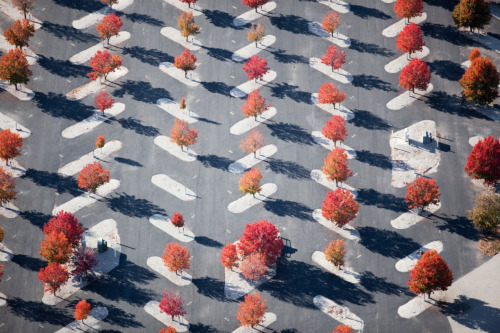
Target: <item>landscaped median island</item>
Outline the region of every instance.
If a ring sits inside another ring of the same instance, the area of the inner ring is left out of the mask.
[[[98,307],[93,309],[92,309],[89,315],[85,320],[85,322],[77,320],[69,324],[65,327],[55,332],[56,333],[64,333],[85,332],[91,332],[99,329],[99,325],[98,327],[99,322],[105,319],[108,315],[108,309],[105,307]]]

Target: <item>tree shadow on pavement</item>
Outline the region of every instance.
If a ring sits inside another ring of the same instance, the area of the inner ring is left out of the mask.
[[[83,65],[77,65],[72,63],[68,60],[63,60],[55,59],[52,57],[48,58],[41,54],[39,54],[38,64],[52,74],[62,77],[86,77],[91,70],[91,68]]]
[[[169,92],[163,88],[153,88],[150,82],[142,81],[128,80],[124,82],[119,84],[118,83],[119,89],[113,91],[113,96],[122,98],[125,94],[132,96],[133,99],[137,101],[147,103],[156,104],[157,100],[161,98],[167,98],[172,99]]]
[[[390,19],[391,19],[391,16],[375,8],[370,7],[370,8],[363,6],[358,5],[350,4],[350,10],[354,15],[359,17],[363,19],[372,19],[372,18],[385,20]]]
[[[218,60],[223,61],[233,61],[232,58],[233,52],[230,51],[226,49],[211,47],[206,46],[202,46],[203,49],[207,50],[207,54],[211,57]]]
[[[429,217],[430,220],[437,224],[437,228],[442,231],[446,231],[457,234],[467,239],[475,241],[479,240],[479,235],[477,230],[474,227],[470,220],[468,220],[465,216],[449,215],[443,213],[438,215],[432,213]]]
[[[40,228],[42,228],[45,223],[49,221],[52,216],[39,212],[32,210],[28,211],[21,211],[19,214],[22,218],[30,222],[31,224]]]
[[[69,193],[74,196],[82,195],[84,191],[78,187],[76,179],[72,177],[63,176],[56,173],[45,171],[32,169],[28,169],[25,175],[22,176],[23,179],[28,179],[32,181],[36,185],[54,189],[56,189],[58,193]]]
[[[197,159],[201,162],[204,167],[210,167],[223,170],[228,170],[229,165],[235,161],[227,158],[212,154],[207,154],[209,155],[198,155]]]
[[[474,298],[470,298],[464,295],[460,295],[452,303],[442,302],[438,302],[438,306],[443,314],[451,318],[460,324],[465,326],[472,330],[475,330],[485,332],[494,332],[498,331],[500,314],[500,309],[491,306],[487,303],[481,300]]]
[[[382,55],[387,57],[391,57],[395,56],[395,53],[387,48],[381,47],[377,44],[365,43],[353,38],[351,38],[351,42],[350,49],[363,53],[366,53],[378,55]]]
[[[245,28],[243,27],[235,26],[233,25],[233,21],[236,17],[224,12],[223,12],[219,10],[212,10],[204,9],[203,12],[208,21],[213,25],[217,27],[224,28],[229,28],[237,30],[241,30]]]
[[[343,304],[347,302],[358,305],[372,304],[374,301],[372,296],[355,285],[319,268],[300,261],[290,260],[279,260],[277,267],[277,275],[268,282],[258,287],[259,290],[270,293],[274,297],[280,300],[303,308],[316,309],[312,299],[318,295],[322,295],[328,298],[333,299],[339,304]]]
[[[399,286],[391,282],[388,282],[386,277],[379,277],[375,275],[369,271],[365,271],[361,276],[360,283],[364,288],[370,292],[375,293],[382,293],[388,295],[398,295],[402,294],[408,296],[415,295],[410,292],[405,288]]]
[[[270,23],[280,30],[288,31],[294,34],[315,35],[310,32],[308,27],[309,21],[302,17],[294,15],[285,15],[281,14],[278,16],[270,17]]]
[[[124,164],[131,166],[138,167],[142,167],[144,166],[140,163],[134,160],[127,158],[119,157],[115,157],[114,160],[119,163]]]
[[[427,37],[428,37],[451,43],[458,46],[469,46],[480,45],[460,32],[455,26],[428,22],[425,22],[420,25],[422,33]]]
[[[282,83],[277,83],[273,86],[270,89],[273,97],[276,97],[282,99],[286,96],[296,102],[301,103],[312,104],[311,97],[311,93],[306,92],[298,90],[298,86],[292,85],[283,81]]]
[[[264,209],[278,216],[283,217],[291,217],[296,218],[302,221],[309,221],[313,222],[312,214],[313,210],[305,205],[301,203],[288,200],[277,199],[273,200],[268,200],[264,201]]]
[[[427,97],[426,104],[431,108],[443,112],[464,117],[471,119],[476,118],[487,120],[492,120],[473,109],[468,109],[464,103],[463,105],[463,99],[459,96],[455,95],[451,95],[446,92],[442,91],[432,91]]]
[[[143,47],[137,46],[132,46],[130,47],[124,47],[122,51],[124,55],[129,55],[133,58],[137,59],[142,62],[154,66],[159,66],[163,62],[174,62],[174,58],[168,54],[163,52],[156,49],[147,49]]]
[[[454,0],[442,0],[438,1],[432,0],[424,0],[424,3],[431,6],[436,6],[441,7],[449,11],[453,11],[453,10],[455,6],[458,2]]]
[[[224,332],[217,329],[212,326],[201,323],[198,323],[194,324],[190,324],[189,331],[189,332],[194,333],[224,333]]]
[[[223,248],[223,244],[211,238],[204,236],[195,236],[195,242],[201,245],[209,247],[218,248]]]
[[[126,17],[126,18],[134,23],[143,23],[154,26],[161,27],[159,26],[164,26],[164,22],[146,14],[133,13],[129,14],[121,12],[118,12],[122,15]]]
[[[363,163],[366,163],[373,166],[383,169],[392,169],[392,164],[390,158],[385,155],[379,153],[375,153],[365,150],[358,150],[360,151],[356,151],[356,155],[355,159]]]
[[[367,248],[368,250],[386,257],[401,259],[416,249],[420,248],[420,245],[409,238],[403,236],[395,231],[380,229],[368,226],[357,228],[361,237],[360,244]]]
[[[379,208],[390,210],[396,212],[405,212],[409,211],[403,198],[400,198],[388,193],[381,193],[373,189],[361,188],[358,191],[357,201],[361,204],[366,205],[371,205],[375,206]]]
[[[30,270],[35,272],[39,272],[41,268],[44,268],[47,264],[47,263],[40,259],[22,254],[15,254],[11,261],[19,266],[24,269]]]
[[[87,33],[81,31],[72,27],[66,25],[62,25],[48,21],[43,21],[42,29],[47,31],[56,37],[60,39],[70,40],[78,42],[82,42],[87,43],[92,42],[96,43],[99,42],[99,38],[97,36]]]
[[[390,129],[390,126],[385,120],[370,112],[365,110],[353,110],[355,117],[350,121],[354,126],[358,127],[362,127],[369,130],[386,130]]]
[[[224,290],[224,281],[214,278],[207,276],[199,278],[193,278],[192,282],[197,287],[197,293],[220,302],[228,303],[231,302],[235,302],[237,301],[232,299],[226,298]]]
[[[397,90],[392,87],[390,83],[382,80],[378,77],[373,75],[359,74],[361,75],[354,75],[354,80],[353,78],[352,84],[356,87],[362,88],[368,90],[376,89],[384,91],[389,91],[393,92]]]
[[[135,316],[133,313],[129,313],[108,303],[104,303],[93,300],[92,304],[92,308],[102,307],[106,307],[108,311],[108,316],[102,321],[109,323],[109,324],[118,326],[122,328],[129,328],[134,327],[132,328],[144,327],[143,324],[135,320]],[[75,308],[77,300],[76,299],[70,308]],[[104,332],[101,330],[99,330],[99,333]]]
[[[230,97],[230,91],[235,87],[233,86],[228,86],[226,83],[218,81],[214,81],[208,82],[202,81],[201,84],[206,90],[212,93],[215,93]]]
[[[459,81],[463,74],[465,70],[458,64],[449,60],[434,60],[428,64],[433,74],[435,74],[445,79],[452,81]]]
[[[122,192],[118,195],[113,197],[104,199],[110,209],[114,211],[130,217],[147,218],[155,214],[166,214],[165,210],[145,199],[140,198],[136,198],[135,195],[130,195]]]
[[[266,165],[266,170],[270,170],[277,174],[282,174],[286,176],[291,179],[310,179],[310,170],[306,169],[301,165],[293,161],[286,161],[281,159],[273,158],[271,157],[265,161]]]
[[[55,118],[66,118],[78,122],[83,120],[94,114],[95,110],[90,106],[88,106],[78,101],[72,101],[67,99],[65,95],[51,92],[47,94],[39,92],[35,92],[35,96],[33,100],[41,111]]]
[[[98,10],[104,7],[102,2],[97,0],[74,1],[60,0],[54,0],[55,3],[61,6],[73,9],[89,12],[93,12]]]
[[[17,297],[9,297],[7,300],[7,306],[12,314],[16,316],[21,317],[30,322],[44,323],[48,323],[53,325],[64,326],[73,321],[74,320],[72,316],[68,316],[66,312],[50,305],[47,305],[39,301],[27,301]]]
[[[301,55],[289,54],[286,53],[286,50],[282,49],[280,49],[273,51],[269,51],[269,53],[273,54],[275,58],[278,62],[287,64],[294,63],[301,63],[305,64],[309,63],[309,59]]]
[[[127,117],[129,118],[122,118],[117,121],[123,128],[132,130],[136,132],[137,134],[151,137],[153,136],[157,136],[161,133],[160,132],[156,127],[145,125],[143,125],[141,120],[138,120],[132,117]]]
[[[315,142],[310,134],[304,130],[304,128],[296,124],[279,122],[277,123],[265,124],[271,131],[271,136],[277,137],[279,139],[286,142],[291,142],[299,144],[311,145],[315,144]]]

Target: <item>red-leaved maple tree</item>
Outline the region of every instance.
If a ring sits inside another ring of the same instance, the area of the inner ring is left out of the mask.
[[[75,215],[69,212],[63,211],[59,211],[56,216],[52,218],[44,225],[43,230],[44,235],[48,235],[54,232],[62,232],[71,246],[75,248],[79,246],[82,235],[84,230],[78,222],[78,220]]]
[[[420,16],[423,12],[423,0],[397,0],[394,6],[394,10],[398,18],[405,18],[405,22],[409,22],[412,17]]]
[[[108,182],[110,178],[109,171],[102,168],[102,166],[99,162],[95,162],[86,165],[80,172],[78,176],[77,181],[79,187],[88,191],[95,193],[98,187]]]
[[[340,325],[335,328],[335,330],[331,333],[355,333],[355,331],[353,331],[351,326],[347,325]]]
[[[327,50],[326,54],[322,55],[321,60],[322,64],[329,66],[332,68],[332,72],[341,68],[341,67],[345,62],[345,52],[344,50],[340,52],[338,48],[332,45],[330,45]]]
[[[276,260],[281,254],[284,244],[282,239],[279,235],[279,230],[270,222],[266,220],[262,220],[251,224],[247,224],[237,246],[239,252],[242,257],[246,257],[253,253],[258,253],[262,254],[268,267],[274,264]]]
[[[353,220],[358,212],[359,208],[359,204],[354,200],[352,193],[348,190],[338,188],[333,192],[328,192],[322,204],[322,216],[328,220],[334,223],[339,227],[342,227],[346,224]]]
[[[422,51],[425,44],[423,40],[422,34],[419,26],[412,22],[405,26],[399,33],[395,41],[397,49],[404,53],[408,53],[408,54],[411,59],[411,55],[417,51]]]
[[[245,72],[249,79],[250,80],[254,79],[256,83],[257,79],[261,80],[263,76],[267,73],[269,69],[267,66],[267,60],[258,56],[254,55],[248,61],[244,63],[243,67],[243,71]]]
[[[346,96],[344,92],[339,91],[332,82],[328,83],[324,83],[320,88],[318,92],[318,99],[319,103],[324,104],[332,104],[334,109],[335,109],[335,104],[337,103],[341,103],[345,100]]]
[[[220,259],[224,267],[231,270],[235,267],[239,266],[238,262],[239,258],[238,259],[237,249],[236,245],[232,243],[228,243],[222,250],[221,253],[221,257]]]
[[[255,12],[257,12],[257,8],[260,6],[262,6],[268,2],[270,0],[242,0],[242,4],[250,8],[255,9]]]
[[[54,231],[49,233],[41,243],[41,247],[39,253],[43,258],[46,261],[50,263],[56,263],[63,264],[68,263],[73,253],[73,249],[72,245],[65,236],[63,232]]]
[[[113,106],[114,100],[105,90],[101,90],[96,96],[94,102],[94,106],[99,110],[100,110],[102,115],[104,116],[104,114],[105,110],[109,109]]]
[[[10,84],[14,84],[16,91],[18,88],[18,84],[25,84],[29,82],[29,76],[33,75],[29,68],[30,66],[26,58],[26,56],[21,49],[16,48],[8,51],[8,53],[2,55],[0,59],[0,79],[4,81],[8,81]]]
[[[335,11],[330,11],[330,12],[326,14],[322,22],[322,29],[331,34],[332,38],[334,32],[338,27],[339,26],[341,21],[339,13]]]
[[[12,177],[11,173],[7,172],[2,168],[4,167],[0,167],[0,204],[3,205],[15,199],[16,198],[15,185],[14,177]]]
[[[29,41],[30,37],[34,36],[35,31],[34,24],[30,24],[28,19],[24,19],[22,20],[18,20],[11,26],[4,31],[4,35],[7,41],[12,45],[19,48],[25,47],[29,46]]]
[[[425,62],[417,58],[414,58],[402,69],[399,78],[399,85],[403,88],[414,93],[415,89],[423,90],[427,90],[431,77],[431,73],[430,69]]]
[[[49,291],[56,295],[56,293],[60,288],[69,278],[69,274],[66,266],[63,266],[57,263],[49,263],[46,268],[41,268],[39,272],[38,278],[41,282],[41,283],[45,285],[45,291]]]
[[[10,129],[5,129],[0,131],[0,159],[4,160],[7,166],[9,161],[9,160],[14,158],[18,156],[21,152],[23,144],[23,139],[19,134],[11,132]]]
[[[185,222],[182,214],[178,212],[175,212],[172,217],[171,222],[175,227],[179,228],[183,227]]]
[[[258,129],[253,129],[247,136],[244,140],[240,141],[239,145],[241,149],[245,152],[252,153],[254,154],[254,157],[256,157],[256,152],[261,148],[265,146],[265,140],[263,136]]]
[[[462,94],[462,98],[467,101],[474,102],[480,105],[486,105],[492,103],[499,95],[499,91],[498,86],[500,81],[499,78],[499,73],[492,61],[488,58],[479,56],[472,60],[470,67],[465,72],[459,82],[463,89]]]
[[[244,277],[251,280],[258,280],[262,278],[265,274],[267,270],[267,268],[265,264],[265,260],[261,254],[257,253],[252,253],[241,262],[240,269]]]
[[[340,267],[344,265],[344,256],[346,251],[343,246],[343,239],[340,239],[335,241],[331,241],[324,250],[323,252],[325,255],[325,259],[330,262],[334,265],[340,268]]]
[[[100,262],[96,257],[98,252],[94,249],[89,247],[81,247],[76,250],[71,259],[73,269],[71,272],[72,275],[81,276],[86,278],[91,270]]]
[[[422,177],[417,177],[411,184],[407,182],[407,193],[405,196],[405,200],[408,205],[408,209],[417,209],[418,211],[422,211],[431,204],[438,204],[440,195],[439,188],[435,181],[435,180]]]
[[[239,183],[239,190],[245,194],[251,194],[255,197],[255,193],[260,193],[261,187],[259,184],[262,178],[262,174],[258,168],[252,168],[244,173],[244,175],[240,178]]]
[[[166,289],[163,294],[162,298],[159,305],[160,313],[165,313],[170,316],[174,321],[174,317],[179,316],[183,316],[186,312],[183,307],[184,301],[179,294],[179,293]]]
[[[186,37],[186,41],[188,41],[188,36],[198,34],[200,29],[195,23],[192,10],[188,12],[185,12],[181,13],[177,20],[178,26],[179,31],[180,29],[180,34],[184,37]]]
[[[436,290],[446,290],[452,283],[453,279],[453,275],[447,264],[444,260],[438,253],[436,250],[429,250],[422,255],[416,265],[410,272],[410,276],[408,282],[409,290],[418,294],[426,294],[430,297],[431,293]]]
[[[169,327],[163,328],[158,332],[161,333],[175,333],[177,332],[175,328],[171,326],[167,326]]]
[[[335,147],[337,141],[344,142],[348,135],[347,130],[345,126],[345,121],[342,117],[337,115],[333,115],[330,120],[326,122],[325,126],[322,129],[322,134],[328,139],[333,141]]]
[[[179,0],[183,3],[188,3],[188,7],[191,8],[191,4],[194,3],[194,4],[199,0]]]
[[[176,119],[174,125],[171,130],[170,135],[171,141],[176,143],[183,150],[184,146],[188,147],[196,142],[198,135],[198,131],[193,128],[189,128],[189,126],[187,122],[183,120]]]
[[[84,321],[89,315],[91,311],[91,305],[85,300],[80,300],[75,307],[74,316],[75,320],[81,320],[83,324],[84,322]]]
[[[498,139],[491,136],[485,138],[478,141],[472,149],[467,159],[467,163],[464,169],[466,173],[474,179],[482,179],[484,184],[493,185],[500,181],[500,143]]]
[[[123,59],[116,54],[111,55],[107,50],[104,51],[97,51],[95,55],[90,58],[90,65],[92,70],[93,71],[87,74],[91,80],[95,80],[102,77],[106,80],[109,73],[113,72],[120,67],[121,67]]]
[[[116,14],[112,13],[107,15],[103,18],[101,23],[96,26],[96,28],[99,33],[99,37],[107,40],[108,45],[112,36],[118,36],[120,29],[123,25],[123,23],[119,17]]]
[[[163,264],[167,267],[169,271],[175,271],[177,275],[179,271],[182,275],[182,271],[190,268],[190,254],[185,246],[180,246],[178,242],[173,243],[168,243],[165,248],[162,256]]]
[[[249,117],[253,116],[256,121],[258,116],[267,110],[272,106],[271,104],[267,105],[266,103],[266,99],[260,95],[258,90],[256,90],[250,93],[245,101],[245,104],[240,108],[245,116],[245,117]]]
[[[349,169],[348,164],[347,155],[344,149],[337,147],[335,147],[327,156],[324,160],[324,165],[322,168],[323,173],[326,175],[327,179],[331,181],[335,180],[337,186],[339,182],[343,182],[353,175],[352,171]]]
[[[263,322],[265,313],[267,309],[266,300],[262,300],[261,294],[247,294],[243,302],[239,304],[238,311],[239,312],[235,315],[240,322],[240,326],[248,326],[253,327]]]
[[[185,77],[187,77],[187,75],[188,71],[197,69],[196,68],[196,64],[197,58],[194,54],[191,54],[189,50],[185,49],[180,55],[175,57],[174,60],[174,66],[179,69],[185,72]]]
[[[18,8],[18,10],[22,12],[24,16],[24,19],[27,19],[27,15],[31,10],[34,6],[34,3],[37,1],[35,0],[11,0],[12,4],[14,7]]]

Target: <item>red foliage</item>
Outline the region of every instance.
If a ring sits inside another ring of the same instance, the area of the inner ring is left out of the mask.
[[[179,108],[183,110],[186,108],[186,98],[184,97],[182,97],[179,105]]]
[[[188,41],[188,36],[198,34],[200,29],[195,23],[193,16],[193,12],[189,11],[190,12],[185,12],[181,13],[178,19],[177,18],[178,28],[182,36],[186,37],[186,41]]]
[[[335,330],[331,333],[355,333],[355,331],[353,331],[351,326],[345,325],[340,325],[335,328]]]
[[[342,117],[337,115],[333,115],[329,121],[327,121],[325,125],[322,129],[322,134],[328,139],[333,140],[335,147],[338,140],[342,142],[346,139],[348,135],[347,130],[345,126],[345,121]]]
[[[240,266],[241,271],[244,277],[251,280],[258,280],[262,278],[265,274],[267,269],[265,264],[265,260],[261,254],[257,253],[251,254],[243,260]]]
[[[110,178],[109,174],[109,170],[105,170],[99,162],[95,162],[86,165],[79,174],[77,180],[78,186],[81,188],[94,193],[99,186],[108,182]]]
[[[160,302],[159,306],[160,310],[160,313],[165,313],[171,317],[173,321],[175,316],[182,316],[186,313],[183,307],[184,301],[177,292],[166,290],[164,292],[163,297]]]
[[[96,250],[88,247],[84,248],[80,247],[74,254],[71,260],[74,268],[71,272],[72,275],[80,275],[84,277],[88,276],[88,272],[92,270],[92,268],[98,264],[99,260],[96,258],[97,254]]]
[[[187,77],[187,72],[191,70],[195,70],[196,69],[196,65],[195,64],[197,60],[197,58],[195,55],[191,54],[189,50],[185,49],[181,54],[181,55],[175,57],[174,60],[174,66],[179,69],[185,72],[185,77]]]
[[[23,140],[19,134],[10,132],[10,129],[0,130],[0,158],[8,164],[9,160],[14,158],[18,156],[21,152],[23,144]]]
[[[268,2],[270,0],[242,0],[242,4],[249,7],[250,8],[255,9],[256,13],[259,6],[262,6]]]
[[[180,228],[184,226],[184,222],[185,222],[182,214],[177,212],[175,212],[172,217],[171,222],[175,227]]]
[[[478,48],[474,48],[469,54],[468,58],[471,62],[477,58],[479,58],[481,56],[480,52]]]
[[[272,106],[270,104],[266,106],[266,100],[260,95],[258,90],[256,90],[250,93],[245,101],[245,104],[241,108],[242,112],[244,113],[245,117],[249,117],[253,116],[257,121],[257,116],[261,114],[267,110]]]
[[[165,248],[162,258],[164,265],[171,271],[175,271],[176,273],[181,272],[186,269],[190,269],[190,254],[185,246],[181,246],[177,243],[168,243]]]
[[[81,237],[84,231],[78,222],[78,220],[75,215],[69,212],[59,211],[56,216],[52,218],[44,225],[43,230],[44,235],[48,235],[54,232],[62,232],[67,239],[67,240],[73,247],[77,247],[80,243]]]
[[[103,148],[105,144],[105,138],[101,135],[100,134],[97,138],[95,144],[97,149],[98,148]]]
[[[108,44],[111,37],[114,36],[118,36],[120,29],[123,25],[123,23],[119,17],[116,14],[112,13],[105,16],[100,24],[97,25],[96,28],[99,33],[99,37],[107,40]]]
[[[346,96],[344,92],[339,91],[332,82],[328,83],[324,83],[320,88],[318,92],[318,99],[319,103],[324,104],[332,104],[335,109],[335,104],[337,103],[341,103],[345,100]]]
[[[429,84],[431,77],[431,72],[429,68],[425,62],[417,58],[410,61],[401,71],[399,78],[399,82],[400,86],[407,90],[414,92],[415,88],[421,90],[426,90]]]
[[[499,73],[490,59],[486,57],[476,57],[471,63],[470,67],[465,72],[459,82],[463,89],[462,94],[463,99],[477,103],[481,105],[486,105],[494,101],[499,95],[499,91],[498,87],[499,83]]]
[[[261,148],[265,146],[265,140],[263,136],[258,130],[259,129],[253,129],[247,136],[244,140],[240,141],[239,145],[241,149],[245,152],[254,153],[254,157],[256,156],[256,152]]]
[[[0,204],[4,205],[5,204],[16,198],[15,185],[14,179],[10,173],[4,171],[3,167],[0,167]]]
[[[191,8],[191,3],[195,3],[199,0],[179,0],[183,3],[188,3],[189,8]],[[169,333],[168,331],[167,333]]]
[[[74,315],[75,320],[82,320],[82,323],[89,315],[91,311],[91,306],[86,300],[82,300],[77,303],[77,304],[75,308]]]
[[[118,2],[118,0],[101,0],[101,2],[108,4],[110,8],[111,8],[113,4],[117,4]]]
[[[322,168],[323,173],[327,176],[327,179],[331,181],[335,179],[336,185],[339,182],[343,182],[353,175],[352,171],[348,167],[347,155],[344,149],[336,147],[330,152],[324,160],[324,165]]]
[[[258,184],[262,178],[262,174],[258,168],[252,168],[244,173],[244,175],[240,178],[239,183],[239,190],[245,194],[251,194],[255,197],[255,193],[260,193],[262,187]]]
[[[224,267],[231,270],[235,267],[239,266],[237,262],[238,260],[237,249],[236,245],[232,243],[228,243],[222,250],[221,253],[221,257],[220,259]]]
[[[397,0],[394,6],[394,10],[398,18],[404,18],[408,20],[413,17],[420,16],[423,12],[423,0]]]
[[[166,327],[168,328],[163,328],[158,332],[161,333],[175,333],[177,332],[175,328],[171,326]]]
[[[351,194],[349,190],[338,188],[333,192],[328,192],[323,202],[322,207],[322,216],[327,219],[336,224],[338,227],[342,227],[346,224],[353,220],[358,212],[359,208],[359,205],[353,198],[352,192]]]
[[[332,71],[340,69],[341,67],[345,62],[345,51],[339,52],[338,48],[332,45],[330,45],[327,50],[326,54],[322,55],[321,60],[322,64],[332,67]]]
[[[246,257],[253,253],[258,253],[263,255],[266,265],[270,266],[274,264],[280,255],[284,245],[283,241],[279,235],[279,231],[270,221],[262,220],[251,224],[247,224],[237,246],[240,254],[244,257]]]
[[[1,282],[4,272],[3,267],[4,269],[4,265],[2,265],[4,264],[0,265],[0,282]]]
[[[35,4],[36,0],[12,0],[12,5],[15,7],[24,14],[24,19],[28,18],[27,17],[27,12],[28,14],[33,7],[34,7],[34,2]]]
[[[30,66],[26,58],[26,56],[21,49],[16,48],[9,50],[7,54],[3,54],[0,59],[0,79],[4,81],[9,81],[10,84],[14,84],[16,89],[18,84],[25,84],[29,82],[29,76],[33,75],[29,68]]]
[[[94,106],[100,110],[102,114],[103,115],[104,115],[104,111],[112,107],[114,102],[114,100],[107,92],[103,90],[96,95],[94,102]]]
[[[422,177],[417,177],[411,184],[407,183],[407,193],[405,197],[405,201],[409,204],[407,208],[411,209],[415,208],[421,210],[431,204],[435,204],[439,203],[440,192],[439,191],[439,187],[433,179],[429,179]]]
[[[255,83],[256,82],[258,78],[260,80],[267,73],[269,69],[267,66],[267,61],[265,58],[261,58],[255,55],[248,60],[248,61],[244,63],[243,67],[243,71],[248,75],[249,80],[255,79]]]
[[[261,300],[261,294],[257,294],[253,295],[249,294],[245,296],[244,302],[240,303],[238,308],[239,312],[235,315],[240,322],[240,326],[248,326],[253,327],[259,324],[263,321],[264,315],[267,309],[266,300]]]
[[[34,36],[35,29],[34,24],[30,24],[28,19],[24,19],[22,20],[18,20],[11,26],[4,31],[5,38],[10,44],[20,48],[27,46],[29,46],[29,41],[30,37]]]
[[[73,253],[73,249],[72,245],[65,236],[63,232],[54,231],[49,233],[41,243],[41,247],[39,253],[43,258],[45,260],[50,263],[56,263],[63,264],[67,263],[70,259]]]
[[[62,285],[69,279],[69,275],[66,266],[63,266],[57,263],[49,263],[46,268],[41,268],[39,272],[38,278],[42,284],[46,285],[45,291],[49,291],[56,295],[57,290],[59,290]]]
[[[327,14],[326,14],[322,22],[322,28],[333,36],[333,32],[337,29],[340,24],[341,21],[339,13],[335,11],[331,11]]]
[[[415,266],[410,272],[410,276],[408,281],[408,285],[411,291],[418,294],[426,294],[430,295],[434,290],[446,290],[452,283],[453,279],[453,275],[447,264],[442,257],[438,254],[436,250],[429,250],[423,254]]]
[[[176,118],[175,123],[170,132],[171,141],[176,143],[178,145],[183,149],[184,146],[188,146],[193,144],[196,142],[198,135],[198,130],[192,129],[194,128],[190,128],[187,122],[183,120],[180,120]]]
[[[485,184],[492,185],[500,181],[500,143],[498,139],[491,136],[489,136],[484,139],[478,141],[471,151],[467,159],[467,163],[464,169],[470,177],[471,175],[473,179],[483,179]]]
[[[412,22],[408,25],[406,25],[403,29],[398,35],[395,41],[397,49],[405,53],[408,53],[411,58],[411,54],[417,51],[422,51],[425,44],[423,40],[421,31],[419,26]]]
[[[91,80],[95,80],[102,77],[106,80],[109,73],[114,72],[117,68],[121,67],[123,59],[116,54],[111,55],[107,50],[105,51],[97,51],[95,55],[90,60],[90,65],[93,71],[87,74]]]

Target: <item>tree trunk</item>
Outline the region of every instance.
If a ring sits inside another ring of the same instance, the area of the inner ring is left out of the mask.
[[[256,151],[254,151],[254,157],[256,157]]]
[[[18,90],[17,83],[14,83],[15,87],[15,90]]]
[[[255,7],[255,11],[257,14],[258,10],[257,12],[257,7]]]
[[[185,71],[185,78],[187,78],[187,71]]]
[[[187,36],[186,37],[186,41],[188,41],[188,39],[189,35]]]
[[[332,64],[332,73],[334,70],[334,66]]]
[[[331,33],[332,38],[334,35],[333,36],[334,31],[333,30]]]
[[[24,19],[27,19],[27,12],[28,11],[24,10],[23,9]]]

